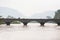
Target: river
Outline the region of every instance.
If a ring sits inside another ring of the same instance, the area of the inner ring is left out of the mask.
[[[30,23],[26,26],[25,27],[22,23],[20,24],[12,24],[9,26],[8,26],[5,24],[1,24],[0,27],[0,40],[60,40],[60,26],[56,25],[58,24],[47,23],[43,26],[39,26],[41,25],[38,23]]]

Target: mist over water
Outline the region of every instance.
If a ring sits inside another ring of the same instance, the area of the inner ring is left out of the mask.
[[[28,23],[27,27],[26,25],[25,27],[22,23],[20,24],[12,24],[9,26],[8,26],[5,24],[0,25],[0,40],[60,40],[60,26],[56,25],[58,24],[47,23],[43,26],[39,26],[41,25],[38,23]]]

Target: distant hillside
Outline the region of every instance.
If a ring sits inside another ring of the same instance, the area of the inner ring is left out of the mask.
[[[47,16],[51,17],[52,19],[54,17],[55,13],[55,11],[46,11],[48,12],[38,13],[33,15],[29,18],[37,18],[48,19]]]
[[[23,15],[17,11],[13,9],[5,7],[0,7],[0,15],[4,16],[2,17],[7,17],[9,15],[15,17],[22,17]]]

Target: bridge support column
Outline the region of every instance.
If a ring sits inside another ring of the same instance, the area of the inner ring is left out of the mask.
[[[6,25],[10,25],[10,22],[6,22]]]
[[[60,23],[56,23],[58,24],[59,27],[60,25]]]
[[[44,26],[45,23],[41,22],[41,24],[40,22],[41,26]]]
[[[24,26],[28,26],[27,25],[26,21],[24,24],[23,22]]]

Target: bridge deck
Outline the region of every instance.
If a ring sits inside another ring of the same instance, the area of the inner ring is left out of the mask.
[[[40,23],[42,24],[40,25],[44,25],[45,22],[52,21],[58,24],[59,26],[60,24],[60,19],[14,19],[16,18],[12,19],[4,18],[0,18],[0,22],[2,20],[7,24],[9,25],[10,23],[16,20],[17,21],[21,21],[24,25],[28,25],[26,24],[29,23],[31,21],[36,21]]]

